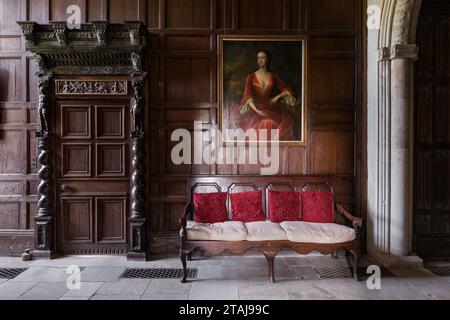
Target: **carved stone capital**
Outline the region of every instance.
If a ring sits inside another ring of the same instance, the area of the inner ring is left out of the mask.
[[[394,45],[390,48],[390,58],[391,60],[398,59],[409,59],[414,60],[414,61],[418,59],[418,55],[419,49],[415,44],[407,44],[403,45],[398,44]]]
[[[411,24],[413,15],[415,0],[397,0],[396,4],[395,13],[393,24],[393,37],[392,39],[394,44],[407,44],[409,41],[410,32],[411,28]]]
[[[391,48],[387,47],[383,47],[378,50],[378,60],[379,62],[384,61],[390,60],[391,54]]]

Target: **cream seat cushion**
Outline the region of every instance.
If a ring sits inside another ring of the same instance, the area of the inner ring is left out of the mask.
[[[343,243],[352,241],[356,239],[356,235],[355,230],[345,226],[337,224],[311,223],[305,222],[284,222],[280,224],[282,229],[286,232],[289,241],[297,243],[335,244]]]
[[[268,221],[262,222],[256,222],[246,223],[245,226],[248,232],[246,240],[251,242],[264,241],[287,241],[288,239],[285,231],[281,228],[279,224]]]
[[[220,223],[209,224],[199,223],[192,221],[187,221],[187,240],[200,241],[245,241],[247,236],[247,231],[244,223],[240,222],[235,222],[231,221]]]

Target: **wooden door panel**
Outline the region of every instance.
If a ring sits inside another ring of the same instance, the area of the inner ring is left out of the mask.
[[[59,250],[65,254],[123,254],[127,248],[127,220],[129,209],[128,197],[130,186],[129,175],[130,171],[129,156],[130,151],[129,130],[129,106],[124,102],[108,100],[103,101],[94,99],[81,101],[60,101],[57,105],[57,131],[59,135],[56,140],[58,153],[57,158],[57,169],[60,173],[56,184],[58,194],[62,199],[59,211],[59,218],[62,222],[59,232],[62,244]]]
[[[96,111],[97,139],[117,139],[121,140],[125,139],[125,106],[96,106]]]
[[[92,149],[90,144],[74,144],[64,143],[62,146],[63,151],[62,168],[63,177],[91,177],[91,169]]]
[[[97,144],[96,152],[97,166],[97,177],[123,177],[126,175],[125,166],[125,144]]]
[[[61,135],[63,139],[91,139],[91,110],[89,106],[62,106],[62,130]]]
[[[450,32],[450,3],[442,1],[425,1],[421,10],[417,34],[417,41],[421,51],[415,70],[415,99],[414,116],[415,120],[414,165],[414,248],[418,255],[425,259],[437,259],[450,257],[450,192],[450,76],[448,65],[450,54],[448,43],[448,36]]]
[[[62,223],[64,232],[63,235],[64,242],[75,243],[93,243],[93,215],[92,198],[62,198]]]
[[[100,243],[126,243],[126,217],[127,197],[122,197],[114,198],[108,197],[96,199],[96,208],[97,242]]]

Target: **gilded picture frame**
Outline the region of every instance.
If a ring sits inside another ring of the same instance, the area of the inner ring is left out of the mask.
[[[218,40],[218,52],[219,124],[222,134],[223,143],[244,142],[248,143],[271,142],[273,137],[269,137],[271,130],[278,130],[280,144],[287,144],[299,146],[305,146],[307,133],[307,37],[298,35],[286,36],[265,36],[219,35]],[[247,136],[242,140],[230,139],[227,132],[238,129],[243,131],[252,130],[258,134],[252,139]],[[258,132],[264,133],[264,128],[267,132],[267,136]]]

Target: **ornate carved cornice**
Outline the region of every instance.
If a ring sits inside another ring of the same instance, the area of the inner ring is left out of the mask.
[[[97,21],[90,24],[82,24],[80,29],[69,29],[66,23],[56,22],[46,25],[38,24],[34,22],[18,22],[26,41],[27,50],[33,53],[41,73],[45,70],[57,74],[71,74],[75,73],[94,74],[129,74],[143,69],[141,59],[146,44],[147,30],[142,22],[126,22],[122,24],[110,24],[105,21]]]
[[[103,46],[107,45],[107,35],[108,23],[103,21],[99,21],[97,22],[93,22],[93,24],[95,36],[97,40],[97,45],[99,46]]]
[[[67,31],[67,24],[63,22],[52,22],[51,24],[53,27],[53,31],[56,38],[60,46],[63,46],[68,44]]]

